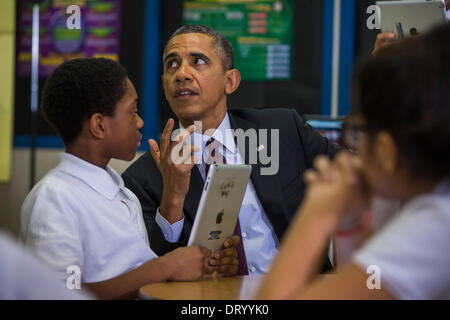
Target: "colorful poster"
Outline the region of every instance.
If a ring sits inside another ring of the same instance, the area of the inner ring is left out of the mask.
[[[39,76],[48,77],[57,66],[69,59],[91,57],[104,57],[118,61],[120,44],[120,18],[121,0],[54,0],[42,2],[40,6],[40,61]],[[32,0],[21,0],[20,28],[19,32],[20,38],[18,62],[18,76],[30,76],[31,70],[32,17]],[[68,29],[67,22],[74,12],[67,13],[67,8],[73,5],[78,6],[80,15],[80,29]]]
[[[183,24],[201,24],[209,26],[221,32],[232,43],[235,53],[235,67],[240,70],[243,79],[249,81],[291,79],[291,60],[293,37],[293,0],[184,0]]]
[[[14,75],[13,77],[14,67],[15,37],[15,22],[13,17],[15,17],[15,0],[1,0],[0,5],[0,69],[2,72],[2,79],[0,82],[0,183],[4,183],[9,182],[11,175],[11,170],[13,122],[13,109]]]

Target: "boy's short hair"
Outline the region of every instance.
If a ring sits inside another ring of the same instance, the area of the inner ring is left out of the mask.
[[[47,80],[43,90],[41,106],[46,119],[56,130],[61,137],[66,146],[72,143],[79,135],[82,129],[82,123],[90,118],[93,114],[98,113],[108,116],[114,115],[117,102],[121,100],[126,91],[126,82],[127,74],[124,68],[117,63],[111,60],[102,58],[83,58],[68,61],[59,66]]]
[[[368,59],[357,69],[354,79],[354,101],[357,113],[363,117],[369,138],[374,136],[378,131],[386,131],[392,135],[398,147],[399,153],[399,160],[410,172],[418,177],[439,178],[450,177],[450,24],[436,28],[429,33],[393,44],[380,49],[376,56]]]

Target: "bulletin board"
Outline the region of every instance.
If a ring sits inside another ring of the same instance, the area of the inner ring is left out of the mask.
[[[48,78],[46,75],[52,70],[64,59],[89,56],[110,58],[117,61],[124,66],[140,97],[142,96],[142,74],[144,57],[143,52],[144,36],[143,27],[145,23],[145,6],[146,0],[50,0],[51,6],[61,5],[61,10],[71,5],[79,5],[83,16],[87,17],[83,23],[94,27],[94,29],[87,28],[87,35],[84,43],[98,48],[94,51],[84,46],[79,53],[59,53],[51,49],[47,51],[41,49],[47,38],[41,36],[40,40],[41,54],[41,63],[39,79],[39,106],[42,96],[42,91]],[[25,59],[30,52],[22,49],[25,44],[23,39],[29,39],[29,35],[22,37],[22,22],[30,12],[29,1],[16,0],[17,7],[16,14],[13,18],[16,28],[16,43],[14,97],[14,147],[30,147],[30,122],[31,116],[30,107],[31,95],[30,91],[31,83],[31,74],[23,71],[30,67],[23,65],[31,63]],[[48,123],[40,110],[38,114],[38,134],[37,145],[41,148],[63,148],[62,142],[55,131]],[[48,19],[44,12],[52,12],[48,6],[42,6],[40,12],[41,19]],[[45,31],[45,22],[41,27],[41,33]],[[113,6],[109,3],[117,3],[119,6]],[[110,33],[113,27],[114,33]],[[45,52],[52,54],[47,56]]]
[[[209,26],[223,34],[231,43],[235,52],[235,65],[240,70],[242,78],[247,81],[290,80],[292,75],[291,61],[293,38],[293,0],[264,0],[260,1],[248,0],[185,0],[183,4],[183,24],[200,24]]]
[[[55,0],[51,1],[43,1],[40,5],[40,59],[39,76],[48,77],[56,67],[65,61],[73,58],[104,57],[118,61],[120,45],[120,24],[121,0]],[[24,77],[29,76],[31,72],[32,12],[33,0],[21,0],[21,10],[19,26],[18,75]],[[67,22],[71,15],[67,13],[67,8],[72,5],[77,5],[80,9],[80,29],[68,29]]]

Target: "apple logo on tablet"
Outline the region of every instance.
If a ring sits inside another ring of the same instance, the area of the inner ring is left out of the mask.
[[[221,224],[222,222],[223,217],[224,213],[224,209],[222,209],[221,212],[218,213],[216,220],[216,224]]]

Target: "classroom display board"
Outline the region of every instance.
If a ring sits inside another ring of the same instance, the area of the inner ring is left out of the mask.
[[[1,0],[0,5],[0,67],[2,79],[0,82],[0,166],[0,183],[4,183],[9,181],[11,176],[11,156],[13,127],[12,129],[13,109],[14,60],[15,26],[15,0]]]
[[[240,70],[243,80],[250,81],[283,80],[290,80],[292,76],[291,62],[293,37],[293,0],[264,0],[260,1],[252,0],[185,0],[183,4],[183,24],[201,24],[209,26],[223,34],[231,43],[235,52],[235,66]]]
[[[120,46],[120,22],[121,0],[55,0],[51,1],[43,1],[40,5],[40,61],[39,76],[48,77],[57,66],[69,59],[91,57],[104,57],[118,61]],[[18,55],[18,76],[26,77],[30,76],[31,70],[32,16],[33,0],[21,0],[21,6]],[[70,29],[66,23],[76,11],[66,12],[71,5],[79,6],[80,28]]]

